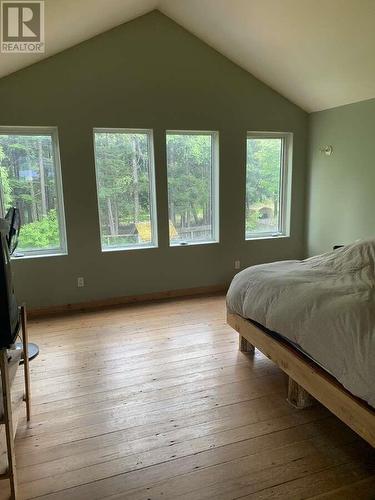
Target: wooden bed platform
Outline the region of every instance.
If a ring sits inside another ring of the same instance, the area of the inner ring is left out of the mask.
[[[324,370],[285,341],[275,338],[253,323],[233,313],[227,312],[227,323],[239,333],[239,350],[251,352],[256,347],[266,356],[273,361],[289,376],[288,401],[297,408],[304,408],[312,405],[313,400],[311,396],[321,403],[375,448],[375,410],[358,398],[352,395],[333,377]]]

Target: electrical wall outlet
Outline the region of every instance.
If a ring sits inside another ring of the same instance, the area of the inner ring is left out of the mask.
[[[234,269],[239,270],[241,266],[240,260],[235,260],[234,263]]]
[[[77,286],[78,288],[83,287],[85,286],[84,279],[84,277],[78,277],[77,280]]]

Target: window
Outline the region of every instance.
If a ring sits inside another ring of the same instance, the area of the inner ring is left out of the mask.
[[[49,128],[30,128],[19,127],[10,129],[0,128],[0,209],[2,218],[10,207],[15,206],[20,210],[21,220],[21,227],[18,247],[14,256],[49,255],[53,254],[66,253],[66,239],[59,152],[58,147],[57,130]]]
[[[131,130],[127,129],[113,130],[94,129],[95,157],[101,238],[102,250],[105,251],[157,246],[156,217],[152,131],[148,130]]]
[[[290,177],[291,169],[289,165],[292,145],[292,134],[284,133],[249,133],[247,137],[246,170],[246,239],[277,236],[289,236],[289,216],[290,210],[289,205]]]
[[[167,135],[168,203],[169,209],[169,232],[171,245],[183,245],[218,241],[218,134],[214,132],[181,132],[169,131]]]

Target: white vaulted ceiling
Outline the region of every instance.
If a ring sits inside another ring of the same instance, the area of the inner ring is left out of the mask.
[[[46,53],[42,55],[26,54],[0,54],[0,77],[4,76],[143,14],[156,8],[283,95],[308,111],[315,111],[375,97],[375,0],[45,0]]]

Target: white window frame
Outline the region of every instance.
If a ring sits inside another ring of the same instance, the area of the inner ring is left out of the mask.
[[[245,240],[265,239],[274,238],[283,238],[291,236],[290,235],[291,201],[292,171],[293,149],[293,133],[287,132],[269,132],[251,131],[247,133],[246,139],[245,160],[245,174],[247,177],[247,139],[268,139],[270,138],[282,140],[280,179],[279,214],[279,232],[257,232],[255,231],[250,233],[246,232],[246,215],[245,218]],[[247,194],[245,186],[245,202]]]
[[[95,127],[93,130],[93,140],[95,167],[96,184],[99,226],[100,238],[100,243],[102,252],[111,252],[158,248],[157,208],[156,201],[155,161],[154,148],[153,129],[121,128]],[[148,142],[149,160],[148,170],[149,176],[150,202],[151,239],[151,243],[125,245],[109,247],[104,247],[102,241],[103,236],[100,218],[99,187],[99,181],[96,149],[95,134],[98,133],[112,133],[135,134],[146,134]]]
[[[0,126],[0,135],[23,135],[28,136],[49,135],[52,140],[52,145],[54,160],[54,165],[56,192],[57,214],[59,224],[60,247],[48,249],[28,250],[22,250],[22,254],[12,256],[13,259],[19,259],[41,257],[47,257],[64,255],[68,254],[67,245],[66,226],[65,217],[64,200],[62,178],[60,152],[58,134],[58,127],[22,126]],[[1,217],[5,217],[5,208],[3,202],[2,195],[0,189],[0,211]]]
[[[167,185],[168,183],[168,160],[167,137],[169,135],[206,135],[211,137],[211,196],[212,218],[212,239],[198,241],[176,242],[172,242],[170,238],[170,234],[168,229],[169,247],[175,247],[211,244],[219,243],[219,192],[219,131],[185,130],[167,130],[165,136],[165,141],[167,165]],[[168,189],[168,206],[169,204],[169,187]],[[168,222],[169,220],[169,210],[168,212]]]

